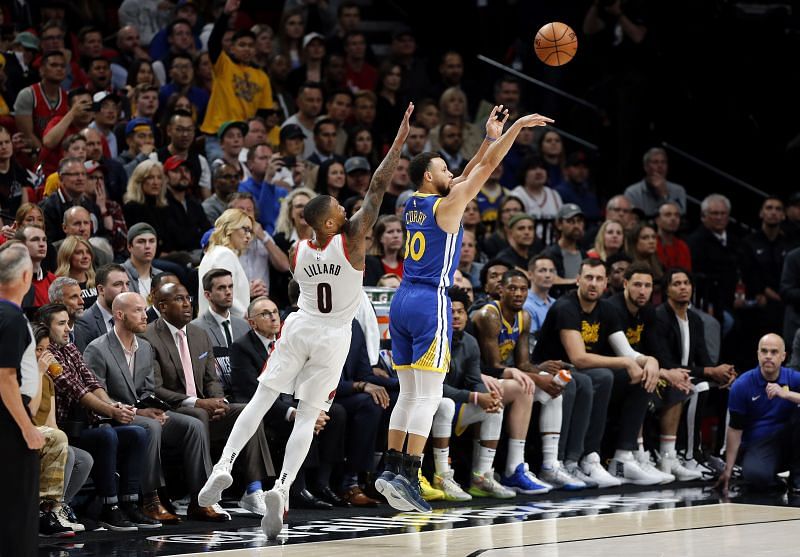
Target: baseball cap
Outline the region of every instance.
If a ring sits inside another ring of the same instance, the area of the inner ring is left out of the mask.
[[[321,40],[324,44],[325,39],[324,36],[316,32],[312,32],[307,34],[303,37],[302,44],[302,48],[305,49],[312,40],[316,39]]]
[[[571,203],[567,203],[562,206],[559,210],[557,214],[557,219],[562,220],[569,219],[578,215],[584,216],[584,214],[581,208],[577,204]]]
[[[152,131],[153,127],[152,122],[149,118],[138,117],[130,120],[127,124],[125,128],[125,133],[126,137],[135,132],[137,128],[144,127],[148,127]]]
[[[97,171],[102,169],[102,165],[98,162],[92,159],[84,161],[84,166],[87,174],[92,174]]]
[[[582,151],[577,151],[572,153],[571,153],[566,157],[565,166],[576,166],[581,164],[586,165],[587,163],[587,159],[586,154]]]
[[[281,142],[287,139],[305,139],[305,134],[300,126],[293,124],[285,124],[280,130],[279,136]]]
[[[94,110],[99,111],[101,103],[107,100],[112,100],[117,103],[119,103],[121,99],[118,95],[112,92],[106,91],[101,91],[94,94],[92,98],[94,106]]]
[[[172,155],[164,162],[163,166],[165,171],[170,171],[174,170],[178,168],[182,165],[187,164],[187,160],[184,158],[177,155]]]
[[[22,46],[27,49],[39,51],[40,47],[40,39],[30,32],[25,31],[17,34],[13,42],[14,44],[18,44]]]
[[[130,245],[134,239],[139,236],[148,233],[153,235],[157,237],[157,233],[155,229],[149,224],[144,222],[139,222],[130,227],[127,234],[127,241]]]
[[[517,223],[523,220],[528,220],[535,224],[535,219],[530,215],[526,213],[516,213],[510,220],[508,224],[509,228],[513,228]]]
[[[345,171],[348,174],[355,171],[363,171],[370,172],[371,170],[370,165],[366,158],[362,157],[351,157],[346,160],[344,165]]]
[[[242,135],[246,135],[249,130],[247,124],[241,121],[225,121],[219,128],[217,134],[218,139],[222,139],[227,131],[232,128],[238,128],[242,133]]]

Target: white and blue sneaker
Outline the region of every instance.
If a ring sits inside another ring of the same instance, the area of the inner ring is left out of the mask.
[[[523,462],[516,467],[512,475],[500,478],[501,484],[519,493],[530,495],[547,493],[552,490],[552,486],[536,477],[529,469],[528,464]]]
[[[394,494],[404,503],[406,507],[410,506],[412,508],[407,508],[401,509],[395,506],[395,501],[390,500],[385,491],[380,492],[387,498],[387,502],[395,508],[399,510],[415,510],[422,513],[430,513],[432,509],[429,503],[423,499],[420,490],[418,481],[411,481],[401,474],[397,474],[389,484],[393,489]]]
[[[543,466],[540,472],[541,480],[552,486],[553,489],[559,489],[567,491],[576,491],[588,488],[585,482],[571,475],[563,466],[560,462],[556,462],[554,466],[547,468]]]

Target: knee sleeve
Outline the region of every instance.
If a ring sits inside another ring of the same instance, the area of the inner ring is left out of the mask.
[[[438,409],[439,403],[442,398],[441,393],[433,393],[417,397],[414,411],[409,418],[407,431],[412,434],[427,437],[431,429],[434,415]]]
[[[495,441],[500,439],[503,421],[503,411],[496,413],[486,413],[484,420],[481,422],[480,431],[480,441]]]
[[[403,370],[398,373],[398,378],[400,386],[400,391],[394,408],[391,415],[389,425],[389,429],[398,431],[407,432],[408,424],[409,419],[414,410],[416,395],[414,370]]]
[[[435,438],[450,438],[452,431],[452,425],[455,414],[455,402],[449,398],[442,398],[439,404],[433,420],[432,436]]]

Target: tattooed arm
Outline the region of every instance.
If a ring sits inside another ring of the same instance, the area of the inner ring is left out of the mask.
[[[347,236],[348,250],[351,256],[351,261],[363,260],[364,242],[363,238],[366,232],[373,227],[377,219],[384,194],[390,182],[399,160],[402,147],[408,135],[410,127],[409,123],[410,117],[414,109],[414,104],[410,102],[391,148],[376,170],[372,178],[361,208],[351,217]]]

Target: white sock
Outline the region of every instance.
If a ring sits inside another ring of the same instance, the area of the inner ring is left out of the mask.
[[[508,452],[506,466],[506,476],[512,475],[516,469],[518,465],[524,462],[525,439],[509,439],[508,444]]]
[[[473,474],[482,475],[492,469],[494,457],[497,450],[487,447],[480,446],[479,455],[473,466]]]
[[[615,454],[613,458],[619,461],[629,461],[633,459],[632,451],[628,450],[616,450]]]
[[[644,445],[644,441],[643,437],[638,437],[637,439],[638,449],[639,453],[644,453],[645,451]]]
[[[435,470],[436,474],[440,475],[450,469],[449,462],[449,447],[441,448],[433,447],[433,455]]]
[[[663,458],[666,454],[675,454],[676,442],[676,436],[660,435],[660,453]]]
[[[542,449],[543,459],[542,468],[550,470],[554,468],[556,464],[560,434],[553,434],[549,433],[542,435]]]

